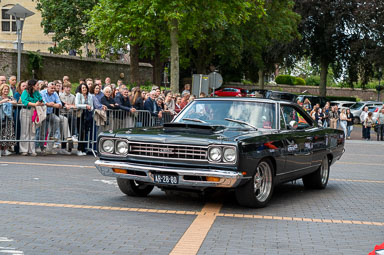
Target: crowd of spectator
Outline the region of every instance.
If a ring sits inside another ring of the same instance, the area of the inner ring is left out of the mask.
[[[61,80],[56,80],[51,82],[32,80],[16,82],[16,77],[12,76],[8,79],[4,76],[0,76],[0,153],[4,156],[12,154],[11,150],[15,153],[34,156],[38,154],[71,154],[74,142],[78,141],[77,156],[87,155],[86,141],[96,138],[96,134],[102,130],[103,126],[111,122],[124,121],[123,127],[133,126],[132,118],[118,118],[113,114],[114,110],[119,110],[119,113],[134,115],[136,111],[146,111],[155,118],[161,119],[165,113],[175,115],[183,109],[189,102],[195,100],[190,91],[190,85],[186,83],[184,91],[180,94],[169,91],[163,91],[155,85],[150,91],[141,90],[139,86],[130,89],[119,79],[116,84],[111,83],[111,79],[107,77],[103,85],[102,79],[94,78],[81,79],[78,86],[72,95],[72,84],[68,76],[64,76]],[[60,150],[55,151],[53,148],[61,145],[50,141],[62,141]]]
[[[346,139],[350,139],[351,135],[354,125],[354,116],[349,108],[345,108],[339,109],[337,105],[331,107],[328,101],[322,109],[319,104],[312,106],[312,105],[309,99],[305,99],[302,103],[299,99],[297,102],[303,109],[307,111],[314,121],[315,120],[320,126],[327,127],[337,129],[340,127],[344,132]],[[384,106],[378,115],[377,119],[373,119],[373,113],[368,111],[368,107],[364,107],[363,111],[359,117],[362,127],[362,139],[367,140],[367,141],[371,140],[371,129],[374,128],[377,134],[377,140],[383,141],[384,131]]]
[[[72,95],[72,84],[68,76],[64,76],[62,80],[46,81],[29,80],[17,82],[15,76],[8,77],[0,76],[0,155],[6,156],[15,153],[34,156],[38,154],[71,154],[74,142],[78,142],[77,155],[82,156],[87,154],[86,141],[96,140],[96,136],[108,123],[125,121],[122,126],[129,127],[134,125],[132,118],[119,118],[111,113],[115,110],[131,115],[138,111],[147,111],[153,118],[162,119],[165,112],[173,116],[177,114],[190,102],[194,100],[195,96],[191,94],[191,86],[186,84],[181,94],[162,90],[155,85],[149,92],[137,87],[130,89],[119,79],[115,85],[108,76],[102,84],[102,79],[94,78],[80,79],[74,93]],[[308,98],[297,102],[321,127],[340,128],[344,131],[346,139],[350,139],[354,121],[354,117],[350,110],[333,106],[328,101],[323,108],[318,104],[313,106]],[[377,140],[384,140],[384,107],[376,119],[372,119],[372,114],[366,106],[360,116],[363,139],[370,140],[371,127],[378,133]],[[198,97],[206,97],[203,92]],[[59,147],[57,151],[52,149]],[[90,146],[95,149],[94,145]]]

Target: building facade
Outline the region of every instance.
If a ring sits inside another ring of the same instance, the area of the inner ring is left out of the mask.
[[[16,30],[16,23],[14,18],[5,13],[15,5],[18,4],[35,13],[33,16],[27,18],[24,24],[22,39],[22,41],[24,44],[23,49],[28,51],[32,51],[49,52],[49,48],[54,46],[52,39],[53,34],[45,35],[41,26],[41,22],[42,18],[40,12],[36,9],[37,1],[29,0],[0,0],[0,5],[1,13],[0,20],[1,18],[0,37],[0,48],[11,49],[16,49],[15,43],[17,39]]]

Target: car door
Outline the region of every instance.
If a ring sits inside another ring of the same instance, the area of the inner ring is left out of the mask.
[[[230,93],[229,96],[233,97],[237,96],[238,93],[239,95],[239,89],[232,88]]]
[[[230,96],[231,90],[231,88],[224,88],[222,91],[222,96],[226,97]]]
[[[293,105],[281,104],[281,116],[283,119],[286,127],[280,131],[284,134],[286,134],[284,138],[285,144],[285,151],[286,161],[285,168],[282,174],[285,174],[297,172],[301,170],[309,169],[312,163],[313,143],[313,133],[311,129],[313,128],[313,121],[299,108]],[[289,125],[293,120],[298,124],[297,128],[293,128]]]

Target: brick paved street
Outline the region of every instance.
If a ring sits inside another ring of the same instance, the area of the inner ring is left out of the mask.
[[[332,166],[329,186],[324,190],[306,190],[300,181],[279,186],[269,206],[262,209],[249,209],[238,206],[232,193],[219,192],[207,198],[203,199],[196,195],[181,193],[167,195],[157,188],[146,198],[135,198],[124,196],[117,187],[114,179],[101,176],[93,166],[94,157],[79,158],[72,156],[60,156],[30,157],[12,156],[0,158],[0,254],[163,254],[168,254],[177,246],[181,238],[195,221],[196,217],[201,217],[204,223],[204,214],[213,215],[208,212],[199,213],[208,205],[215,203],[221,206],[220,212],[214,214],[212,225],[198,250],[199,254],[367,254],[378,244],[384,242],[384,143],[353,140],[346,143],[346,152],[341,160]],[[186,234],[182,239],[194,246],[195,239]],[[182,254],[188,254],[191,250],[187,250]]]

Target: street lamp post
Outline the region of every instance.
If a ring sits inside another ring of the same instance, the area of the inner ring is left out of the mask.
[[[376,85],[376,89],[378,93],[378,101],[380,101],[380,93],[383,88],[380,84],[381,83],[382,73],[382,69],[380,66],[379,70],[379,74],[378,75],[379,83],[377,87]]]
[[[7,14],[15,17],[16,18],[17,36],[17,82],[21,81],[20,80],[21,59],[21,47],[22,31],[25,19],[30,16],[34,15],[35,14],[31,11],[18,4],[17,4],[9,10],[8,9]]]

